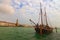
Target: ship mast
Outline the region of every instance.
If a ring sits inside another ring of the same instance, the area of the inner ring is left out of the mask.
[[[46,8],[44,8],[45,12],[45,13],[46,25],[48,26],[47,16],[46,12]]]
[[[43,32],[42,34],[43,22],[43,17],[42,8],[42,4],[40,2],[40,7],[41,19],[40,29],[40,33],[42,36]]]
[[[37,24],[41,23],[40,22],[40,11],[39,14],[38,23]],[[39,8],[39,10],[40,10],[40,9]]]
[[[43,25],[43,18],[42,7],[41,3],[40,2],[40,7],[41,19],[41,25]]]

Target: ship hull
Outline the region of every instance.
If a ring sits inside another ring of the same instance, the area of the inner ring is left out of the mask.
[[[49,34],[53,32],[53,28],[48,29],[47,27],[47,29],[45,28],[40,29],[42,28],[35,28],[36,33],[43,34]]]

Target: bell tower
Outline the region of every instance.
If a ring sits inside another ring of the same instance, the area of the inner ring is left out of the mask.
[[[18,18],[16,21],[16,26],[18,26]]]

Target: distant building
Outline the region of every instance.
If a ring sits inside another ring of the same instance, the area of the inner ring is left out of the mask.
[[[16,26],[18,26],[18,18],[16,21]]]
[[[19,23],[18,25],[18,20],[17,18],[16,23],[13,23],[4,21],[0,21],[0,26],[8,26],[13,27],[21,25]]]

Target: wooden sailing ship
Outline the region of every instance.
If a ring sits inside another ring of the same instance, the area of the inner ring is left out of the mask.
[[[38,22],[37,24],[33,21],[30,19],[31,22],[35,24],[34,28],[35,28],[36,33],[38,33],[42,35],[43,34],[48,34],[52,32],[53,32],[53,28],[48,25],[47,17],[46,10],[45,11],[45,17],[46,21],[45,19],[46,25],[43,24],[43,17],[42,6],[40,2],[40,10]],[[39,26],[39,21],[41,18],[41,24]]]

